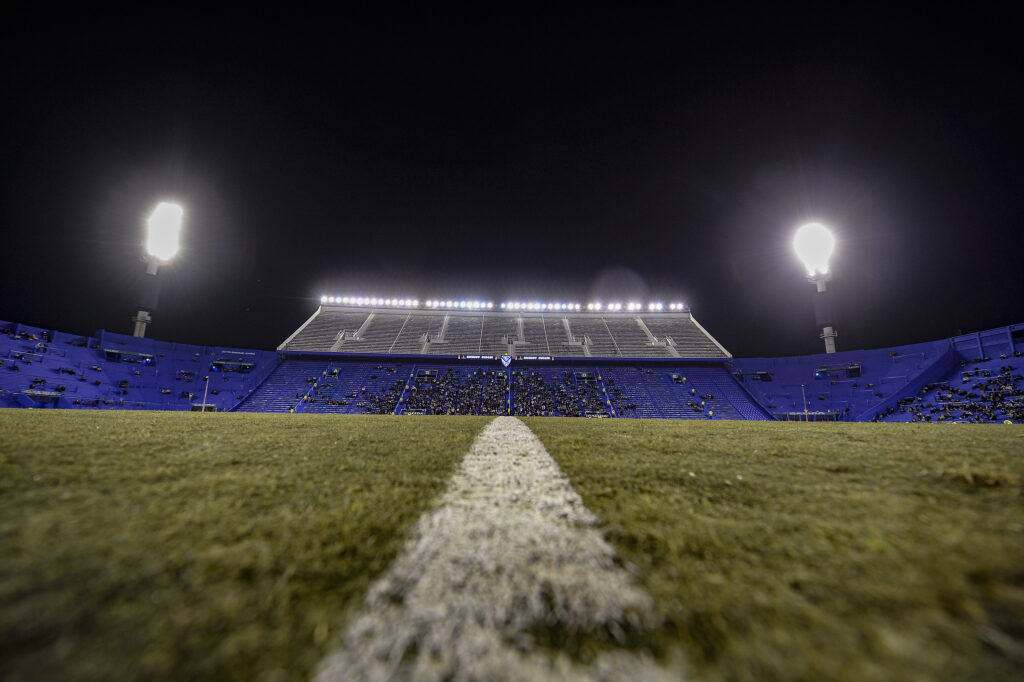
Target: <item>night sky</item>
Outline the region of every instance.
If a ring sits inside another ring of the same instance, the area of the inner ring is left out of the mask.
[[[789,245],[796,226],[813,219],[834,227],[838,243],[833,282],[839,350],[902,345],[1024,321],[1024,163],[1021,48],[1010,15],[894,13],[886,9],[753,12],[735,4],[730,14],[598,12],[556,16],[540,8],[478,14],[443,10],[383,17],[352,13],[290,18],[239,10],[234,16],[185,15],[12,20],[0,28],[0,142],[0,318],[82,334],[101,328],[130,334],[134,291],[146,268],[141,260],[144,218],[161,199],[178,199],[187,211],[182,251],[161,273],[163,294],[148,335],[164,340],[273,349],[315,310],[321,294],[532,300],[682,300],[721,343],[738,357],[821,352],[811,305],[813,291]]]

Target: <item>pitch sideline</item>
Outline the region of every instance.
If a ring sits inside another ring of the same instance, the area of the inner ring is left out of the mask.
[[[604,651],[590,664],[575,663],[564,653],[533,647],[530,631],[554,626],[571,632],[620,631],[624,625],[641,627],[652,600],[614,560],[614,552],[595,527],[597,522],[533,432],[515,417],[498,417],[478,435],[436,508],[422,515],[400,555],[369,591],[363,608],[354,616],[342,638],[340,649],[321,662],[315,682],[397,680],[675,680],[678,676],[658,666],[649,655],[621,649]]]

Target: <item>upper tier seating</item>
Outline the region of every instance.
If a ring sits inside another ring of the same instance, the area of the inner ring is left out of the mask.
[[[359,334],[353,338],[345,338],[337,349],[342,352],[385,354],[392,352],[394,345],[410,314],[402,312],[379,312],[371,313]]]
[[[369,311],[346,312],[327,309],[322,311],[314,317],[285,344],[286,350],[329,351],[334,347],[342,333],[346,336],[353,336],[364,323],[369,315]]]
[[[510,344],[519,337],[519,323],[515,317],[508,315],[484,315],[480,349],[480,353],[487,355],[499,355],[510,352]]]
[[[669,342],[673,346],[679,357],[696,358],[722,357],[726,354],[700,329],[685,315],[653,314],[644,314],[642,319],[646,327],[657,340]]]
[[[729,356],[685,313],[618,314],[515,312],[454,310],[406,311],[387,308],[355,309],[329,306],[322,309],[281,346],[280,350],[354,353],[458,356],[463,355],[500,355],[507,352],[522,356],[659,358],[721,358]]]
[[[453,314],[448,316],[441,339],[431,343],[428,353],[435,355],[479,354],[483,331],[483,313],[473,314]]]
[[[560,344],[568,340],[562,325],[539,314],[522,314],[516,319],[520,320],[522,333],[521,337],[514,340],[515,353],[521,355],[551,356],[555,354],[555,348],[561,348]]]
[[[443,316],[434,314],[410,314],[399,334],[390,352],[397,354],[420,354],[429,339],[435,338],[440,332],[444,321]]]
[[[616,347],[622,357],[674,357],[663,338],[660,342],[648,335],[641,321],[631,316],[627,318],[606,316],[604,320],[616,342]],[[592,356],[598,354],[592,352]]]

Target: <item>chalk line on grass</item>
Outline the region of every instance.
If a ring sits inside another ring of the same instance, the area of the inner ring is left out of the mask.
[[[648,654],[609,647],[587,664],[572,660],[565,653],[535,646],[531,633],[555,629],[563,633],[606,633],[621,637],[625,628],[642,628],[652,600],[614,560],[614,552],[596,528],[597,521],[534,434],[515,417],[498,417],[478,436],[436,508],[421,516],[403,551],[369,591],[363,608],[354,616],[342,638],[341,648],[320,663],[316,682],[400,680],[666,680],[679,678],[658,666]]]

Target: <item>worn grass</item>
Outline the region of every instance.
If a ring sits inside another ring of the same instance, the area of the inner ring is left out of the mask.
[[[607,535],[653,596],[660,625],[649,643],[659,653],[681,646],[700,680],[1021,680],[1024,656],[1024,429],[1018,426],[749,423],[547,419],[525,419],[605,526]]]
[[[333,641],[342,616],[360,603],[371,581],[391,563],[416,519],[440,493],[487,418],[409,418],[173,413],[0,410],[0,680],[128,680],[175,679],[304,680]]]

